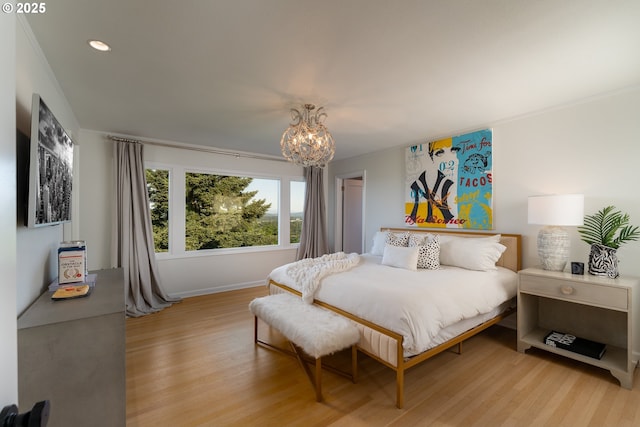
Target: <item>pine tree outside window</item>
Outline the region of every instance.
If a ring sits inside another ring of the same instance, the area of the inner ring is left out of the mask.
[[[169,248],[169,170],[163,169],[146,169],[147,188],[149,197],[149,203],[154,239],[155,252],[158,253],[168,252]]]
[[[193,251],[211,249],[274,245],[278,245],[278,205],[277,192],[279,185],[279,180],[190,172],[186,173],[185,204],[186,214],[185,251]],[[252,184],[256,189],[251,189]]]
[[[146,170],[146,176],[154,238],[155,253],[163,259],[240,251],[265,250],[286,248],[299,243],[304,207],[305,182],[299,177],[246,176],[202,170],[192,171],[180,165],[148,163]]]

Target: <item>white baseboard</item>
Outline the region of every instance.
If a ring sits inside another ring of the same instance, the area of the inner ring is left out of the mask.
[[[171,297],[187,298],[192,297],[205,295],[236,290],[250,288],[254,287],[265,286],[266,290],[265,280],[260,280],[262,281],[248,282],[235,284],[225,285],[213,288],[207,288],[183,292],[173,293],[170,294]]]

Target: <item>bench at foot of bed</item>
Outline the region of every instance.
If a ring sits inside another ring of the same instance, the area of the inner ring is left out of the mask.
[[[352,371],[350,377],[355,383],[357,372],[357,354],[356,345],[360,337],[358,330],[353,322],[337,314],[314,305],[304,303],[301,299],[288,294],[279,294],[256,298],[248,305],[254,316],[254,341],[269,348],[284,351],[258,338],[258,318],[279,331],[290,341],[295,355],[306,372],[315,388],[317,402],[322,400],[321,384],[322,364],[322,357],[350,347],[352,352]],[[299,349],[315,359],[315,374],[311,373]]]

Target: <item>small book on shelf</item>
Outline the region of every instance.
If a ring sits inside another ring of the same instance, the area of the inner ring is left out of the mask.
[[[573,335],[555,331],[551,331],[544,339],[544,343],[550,346],[560,348],[597,359],[601,359],[606,351],[606,345],[602,343],[597,342],[582,338],[577,337]]]
[[[52,294],[51,299],[55,301],[60,300],[64,300],[85,297],[89,295],[91,288],[89,284],[83,283],[82,284],[63,286],[60,287]]]

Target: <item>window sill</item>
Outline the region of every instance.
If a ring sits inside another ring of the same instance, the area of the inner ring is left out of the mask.
[[[174,259],[193,258],[217,256],[240,255],[254,253],[288,251],[297,250],[299,246],[299,242],[295,244],[286,245],[263,246],[245,247],[235,248],[213,249],[175,253],[164,252],[155,254],[158,261],[169,260]]]

